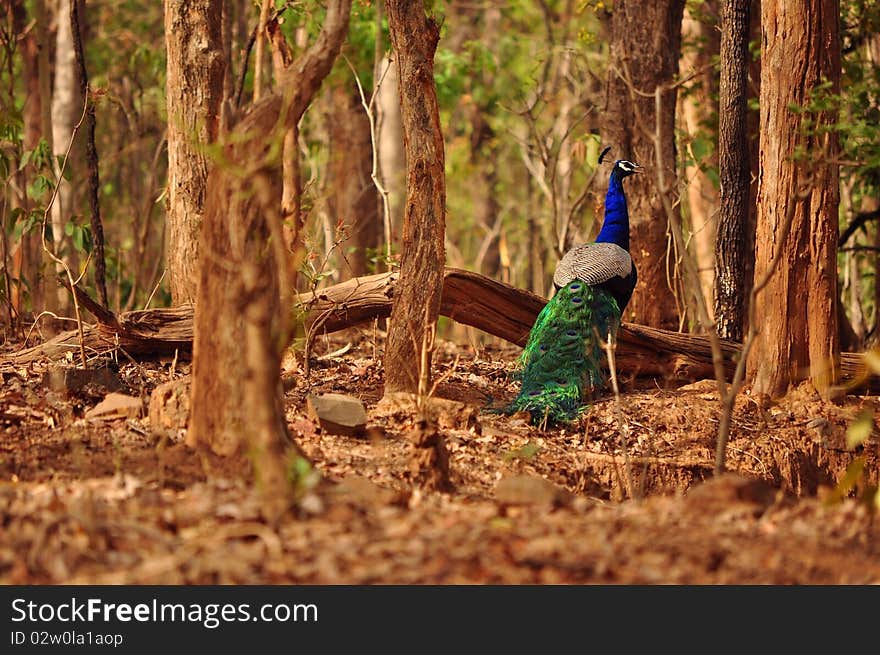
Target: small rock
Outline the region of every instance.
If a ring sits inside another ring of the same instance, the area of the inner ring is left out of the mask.
[[[368,416],[363,403],[357,398],[342,394],[329,393],[318,396],[310,395],[307,399],[307,408],[309,417],[316,421],[325,433],[349,436],[364,436]]]
[[[510,475],[499,480],[495,487],[495,498],[498,503],[504,505],[543,505],[558,506],[569,505],[574,496],[568,491],[543,478],[529,475]]]
[[[316,515],[321,514],[325,508],[324,503],[318,495],[314,493],[310,493],[306,495],[299,501],[298,506],[305,514]]]
[[[97,405],[85,413],[85,419],[91,419],[95,418],[104,419],[110,419],[136,417],[140,416],[143,406],[142,399],[120,393],[110,393]]]

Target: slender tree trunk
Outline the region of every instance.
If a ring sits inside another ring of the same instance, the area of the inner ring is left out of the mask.
[[[168,117],[168,162],[167,237],[167,262],[172,300],[175,304],[191,303],[195,299],[199,256],[198,237],[204,213],[206,183],[211,163],[203,147],[218,139],[225,74],[225,65],[222,36],[222,16],[223,0],[165,0],[165,26],[167,57],[166,97]]]
[[[298,246],[304,223],[304,217],[301,206],[301,174],[299,140],[299,127],[295,124],[288,128],[284,135],[282,149],[282,192],[281,205],[284,241],[289,251],[293,257]],[[276,79],[280,79],[293,61],[293,55],[286,37],[280,29],[280,24],[274,19],[264,22],[263,10],[268,10],[269,2],[265,2],[261,11],[260,24],[260,31],[268,41],[271,47],[273,72]],[[255,85],[255,101],[257,93]]]
[[[71,23],[70,0],[57,0],[57,23],[54,85],[51,110],[52,134],[53,149],[56,159],[63,156],[67,149],[82,108],[77,80],[75,56]],[[73,259],[67,248],[64,229],[66,221],[70,219],[73,213],[73,188],[70,182],[60,176],[60,164],[56,164],[56,174],[59,189],[51,211],[51,222],[54,253],[70,266]],[[70,304],[69,293],[64,287],[57,287],[55,309],[65,313]],[[60,264],[55,268],[58,275],[63,274],[64,268]]]
[[[699,7],[704,16],[694,16],[694,9],[686,9],[682,25],[683,39],[688,41],[687,48],[683,47],[681,67],[683,75],[699,71],[690,89],[679,98],[685,133],[705,143],[713,132],[719,109],[717,100],[718,88],[715,72],[711,67],[713,60],[719,56],[720,40],[717,20],[718,0],[709,0]],[[698,268],[702,293],[711,319],[714,309],[715,244],[717,227],[718,189],[701,167],[717,168],[717,150],[702,156],[699,151],[691,148],[695,157],[705,157],[685,167],[684,176],[687,181],[688,214],[694,254]],[[691,313],[696,316],[695,308]]]
[[[749,214],[750,184],[749,149],[747,127],[748,42],[751,0],[722,0],[719,133],[719,173],[721,186],[717,241],[715,248],[716,269],[715,288],[715,319],[719,337],[740,341],[743,337],[745,304],[744,299],[744,255],[746,251],[745,232]]]
[[[677,325],[676,302],[667,279],[666,261],[667,243],[666,229],[667,219],[657,190],[653,136],[655,121],[654,89],[672,83],[677,75],[681,41],[681,22],[685,0],[658,0],[651,2],[636,0],[616,0],[611,21],[610,61],[606,90],[606,109],[601,115],[601,130],[603,142],[612,147],[612,158],[627,158],[646,166],[647,174],[635,177],[629,185],[627,196],[631,221],[631,253],[639,273],[639,281],[626,312],[626,319],[657,327],[673,327]],[[675,178],[674,122],[676,91],[671,90],[663,95],[663,128],[662,159],[667,181]],[[646,98],[637,92],[651,94]]]
[[[839,6],[838,0],[764,0],[762,7],[762,54],[760,171],[755,276],[756,283],[772,271],[769,283],[758,297],[755,314],[759,332],[748,366],[755,396],[774,398],[785,394],[789,387],[808,377],[821,393],[837,380],[839,363],[838,304],[836,254],[838,234],[838,166],[834,161],[839,147],[833,130],[824,135],[819,128],[804,137],[802,133],[802,115],[791,111],[790,106],[805,106],[816,86],[826,80],[832,83],[831,93],[839,93],[840,73]],[[815,129],[835,123],[836,115],[830,111],[810,116]],[[771,270],[776,250],[783,252],[775,271]],[[790,234],[785,239],[781,231],[791,216]],[[805,154],[799,162],[792,159],[799,150]]]
[[[41,65],[45,65],[48,74],[48,47],[45,23],[40,30],[40,20],[45,21],[45,6],[42,1],[34,2],[33,17],[36,21],[34,29],[29,29],[20,44],[23,64],[22,68],[26,96],[22,112],[23,122],[23,149],[32,151],[44,136],[43,130],[48,130],[44,137],[51,141],[51,124],[49,111],[51,98],[47,75],[44,89]],[[13,245],[13,258],[9,265],[9,271],[11,278],[10,301],[16,314],[20,315],[28,304],[34,309],[43,307],[42,251],[39,230],[35,229],[21,236],[16,248]],[[16,34],[23,32],[27,19],[24,0],[16,0],[14,5]],[[11,193],[11,199],[27,212],[33,207],[32,202],[25,192],[19,195]],[[26,186],[26,176],[34,170],[30,165],[19,173],[18,188],[24,190]]]
[[[399,289],[395,295],[388,333],[385,364],[385,393],[400,391],[425,391],[423,384],[430,379],[431,354],[429,332],[434,329],[439,312],[445,254],[445,158],[433,70],[434,55],[439,38],[439,25],[427,16],[422,4],[399,0],[386,0],[385,5],[396,59],[400,75],[400,102],[407,162],[407,197],[404,220]]]
[[[748,213],[745,234],[745,254],[743,261],[744,278],[743,283],[743,335],[749,330],[748,321],[751,315],[749,304],[754,282],[755,260],[755,245],[758,210],[757,206],[758,192],[758,183],[760,176],[760,138],[761,122],[758,107],[761,90],[761,58],[748,56],[748,97],[747,104],[756,105],[747,109],[746,123],[750,173]],[[752,0],[750,12],[749,41],[761,43],[761,0]]]
[[[99,200],[100,184],[98,158],[95,142],[95,105],[89,97],[89,83],[82,40],[82,32],[80,16],[82,12],[76,0],[71,0],[71,30],[73,41],[80,95],[86,99],[85,128],[85,151],[88,170],[90,221],[93,242],[94,278],[100,300],[104,307],[108,308],[108,301],[106,285],[106,267],[104,251],[104,233]]]
[[[376,112],[376,126],[379,167],[379,176],[384,187],[387,191],[390,208],[390,225],[386,226],[384,238],[386,249],[393,249],[394,244],[399,245],[399,237],[403,221],[406,192],[406,160],[399,94],[399,62],[383,58],[375,73],[377,83],[381,77],[381,85],[376,89],[377,99],[375,106]]]
[[[258,102],[264,94],[264,87],[267,86],[264,80],[266,68],[266,63],[268,59],[265,54],[267,37],[266,28],[269,15],[270,6],[274,5],[273,0],[261,0],[256,36],[254,55],[253,100],[254,103]]]
[[[376,255],[380,242],[381,229],[380,200],[371,178],[372,166],[372,148],[369,119],[362,105],[357,89],[347,82],[336,86],[331,90],[331,101],[327,119],[329,138],[330,159],[328,169],[328,186],[330,217],[336,225],[344,224],[350,235],[349,239],[341,244],[352,278],[379,271],[371,269],[370,255]]]

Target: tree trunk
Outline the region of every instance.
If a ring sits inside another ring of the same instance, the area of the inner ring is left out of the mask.
[[[98,155],[95,143],[95,104],[89,97],[89,82],[82,39],[81,8],[76,0],[71,0],[71,26],[80,94],[86,100],[85,121],[85,150],[88,173],[90,217],[93,244],[94,276],[95,284],[100,300],[105,307],[109,307],[106,286],[106,266],[104,250],[104,232],[99,200],[100,185]]]
[[[22,111],[23,125],[23,136],[22,145],[25,151],[35,149],[42,138],[51,141],[51,124],[49,111],[51,94],[48,84],[48,44],[46,40],[46,12],[44,2],[34,2],[33,18],[36,22],[34,28],[27,31],[20,44],[23,65],[22,70],[26,95]],[[12,261],[8,264],[11,286],[9,299],[16,315],[20,315],[29,305],[31,309],[44,308],[41,262],[43,258],[39,229],[34,229],[27,233],[22,233],[17,246],[13,246]],[[22,193],[9,193],[13,205],[29,211],[33,208],[32,201],[25,192],[27,176],[33,173],[33,166],[29,165],[18,173],[18,186]],[[16,0],[13,6],[16,33],[23,33],[28,18],[23,0]]]
[[[832,83],[831,93],[839,93],[840,73],[839,0],[764,0],[762,7],[762,51],[760,171],[755,276],[756,283],[769,273],[769,282],[757,299],[755,317],[760,330],[748,365],[755,395],[772,398],[784,395],[791,386],[808,377],[820,392],[825,392],[838,376],[839,340],[837,325],[837,284],[836,251],[838,235],[838,165],[833,162],[839,150],[835,133],[829,129],[825,135],[820,128],[835,123],[835,112],[809,113],[815,130],[803,135],[802,116],[789,108],[807,104],[816,86],[826,80]],[[776,271],[771,270],[775,252],[782,248]],[[790,217],[790,234],[782,234]],[[803,153],[800,160],[792,160],[798,150]]]
[[[63,157],[70,143],[74,128],[80,116],[82,107],[77,78],[71,21],[70,0],[58,0],[57,9],[57,24],[54,86],[53,90],[51,112],[53,153],[58,157]],[[64,225],[73,216],[73,188],[71,182],[61,177],[60,163],[56,163],[56,178],[58,182],[58,192],[51,210],[51,223],[53,239],[52,247],[56,255],[70,266],[74,259],[66,247]],[[62,287],[57,287],[55,307],[59,312],[66,312],[70,304],[69,291]],[[64,274],[63,266],[59,264],[55,268],[58,274]]]
[[[205,210],[206,184],[211,163],[203,147],[217,140],[219,133],[225,74],[225,65],[222,35],[223,0],[165,0],[165,26],[167,57],[166,97],[168,117],[168,155],[167,244],[167,262],[172,300],[175,304],[191,303],[195,299],[198,280],[198,237]]]
[[[381,79],[381,85],[373,91],[377,94],[375,106],[379,177],[388,194],[388,199],[390,215],[383,239],[386,253],[395,251],[394,245],[399,245],[399,237],[403,220],[406,191],[405,179],[406,175],[406,161],[399,94],[399,62],[384,57],[380,62],[374,74],[377,84]],[[387,261],[386,268],[390,270],[391,262]]]
[[[718,87],[712,62],[719,55],[720,45],[717,16],[718,0],[710,0],[699,7],[704,16],[695,15],[692,8],[687,9],[682,24],[683,39],[689,43],[682,50],[682,75],[699,71],[687,92],[681,94],[680,105],[685,133],[696,140],[690,147],[696,161],[685,168],[684,176],[687,181],[688,216],[692,238],[693,252],[698,268],[702,293],[711,319],[714,309],[714,292],[715,246],[717,227],[718,190],[704,168],[717,168],[717,151],[706,152],[693,146],[707,143],[714,132],[714,123],[718,114]],[[697,314],[695,307],[690,314],[696,318]]]
[[[282,181],[282,142],[300,119],[331,68],[347,32],[351,0],[335,0],[329,4],[324,25],[314,44],[282,74],[278,87],[285,95],[270,95],[261,100],[235,128],[224,148],[224,161],[230,165],[215,166],[209,177],[206,211],[201,233],[202,245],[211,256],[202,257],[194,322],[192,409],[187,437],[188,445],[206,444],[222,455],[247,449],[252,458],[264,498],[264,513],[276,519],[291,499],[287,477],[288,465],[283,456],[285,444],[292,443],[286,429],[280,381],[280,360],[291,336],[285,308],[292,306],[291,290],[293,279],[281,221]],[[294,444],[292,457],[302,456]]]
[[[439,38],[439,24],[426,16],[423,5],[402,0],[386,0],[385,6],[400,76],[400,101],[407,165],[407,198],[404,218],[399,287],[394,299],[388,332],[385,360],[385,393],[426,391],[424,384],[430,380],[431,342],[430,333],[435,327],[439,311],[445,255],[445,158],[433,70],[433,58]]]
[[[330,157],[327,182],[330,216],[336,226],[344,224],[350,237],[341,244],[349,269],[349,277],[358,277],[374,271],[369,257],[376,255],[380,242],[381,227],[380,204],[376,189],[371,178],[372,168],[372,144],[369,119],[362,105],[359,93],[346,78],[345,82],[334,87],[331,92],[331,102],[327,117]]]
[[[681,40],[681,22],[685,0],[657,0],[653,3],[634,0],[618,0],[614,5],[611,23],[610,60],[606,89],[606,110],[602,112],[600,125],[603,142],[612,147],[612,157],[632,159],[646,167],[648,174],[635,177],[629,185],[627,196],[631,220],[632,256],[639,273],[639,282],[626,311],[626,319],[657,327],[677,325],[676,302],[667,280],[666,261],[667,242],[666,231],[667,218],[657,189],[653,138],[655,112],[654,89],[672,83],[677,75]],[[675,178],[674,121],[676,90],[669,90],[664,95],[662,160],[667,181]],[[648,93],[651,97],[644,97],[636,92]]]
[[[718,334],[723,338],[739,341],[743,338],[745,304],[744,299],[744,279],[745,232],[749,213],[750,160],[747,127],[748,38],[749,33],[751,0],[723,0],[722,7],[718,155],[721,186],[717,241],[715,247],[716,270],[715,285],[715,320]]]

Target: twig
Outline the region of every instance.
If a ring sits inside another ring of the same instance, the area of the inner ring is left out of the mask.
[[[143,308],[145,310],[148,308],[155,294],[158,290],[167,272],[168,268],[166,267],[163,271],[159,279],[154,286],[154,287]]]
[[[603,345],[606,352],[609,370],[615,401],[615,412],[618,424],[618,430],[624,454],[624,468],[627,490],[630,498],[635,498],[632,475],[632,468],[629,453],[629,446],[624,423],[624,418],[619,390],[614,351],[614,338],[609,334],[608,339],[603,341]]]

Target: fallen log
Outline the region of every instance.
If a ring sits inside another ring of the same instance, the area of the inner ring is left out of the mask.
[[[447,267],[441,301],[441,315],[520,346],[524,345],[535,318],[546,302],[542,297],[469,271]],[[107,312],[80,292],[79,299],[99,319],[96,325],[84,326],[84,343],[87,353],[101,355],[120,349],[133,357],[187,354],[191,351],[193,334],[191,306],[125,312],[117,315]],[[618,334],[616,357],[618,370],[624,375],[650,377],[681,383],[714,377],[709,338],[704,336],[662,330],[624,322]],[[294,320],[301,321],[308,335],[331,333],[374,319],[390,316],[396,273],[384,273],[354,279],[311,293],[299,294],[294,310]],[[51,360],[65,357],[68,352],[79,348],[78,332],[73,329],[44,343],[7,356],[6,361],[19,365],[46,358]],[[840,361],[844,382],[866,379],[861,353],[844,353]],[[722,340],[721,345],[728,380],[732,377],[741,348],[737,342]],[[872,390],[880,391],[880,380],[873,376],[864,381]]]

